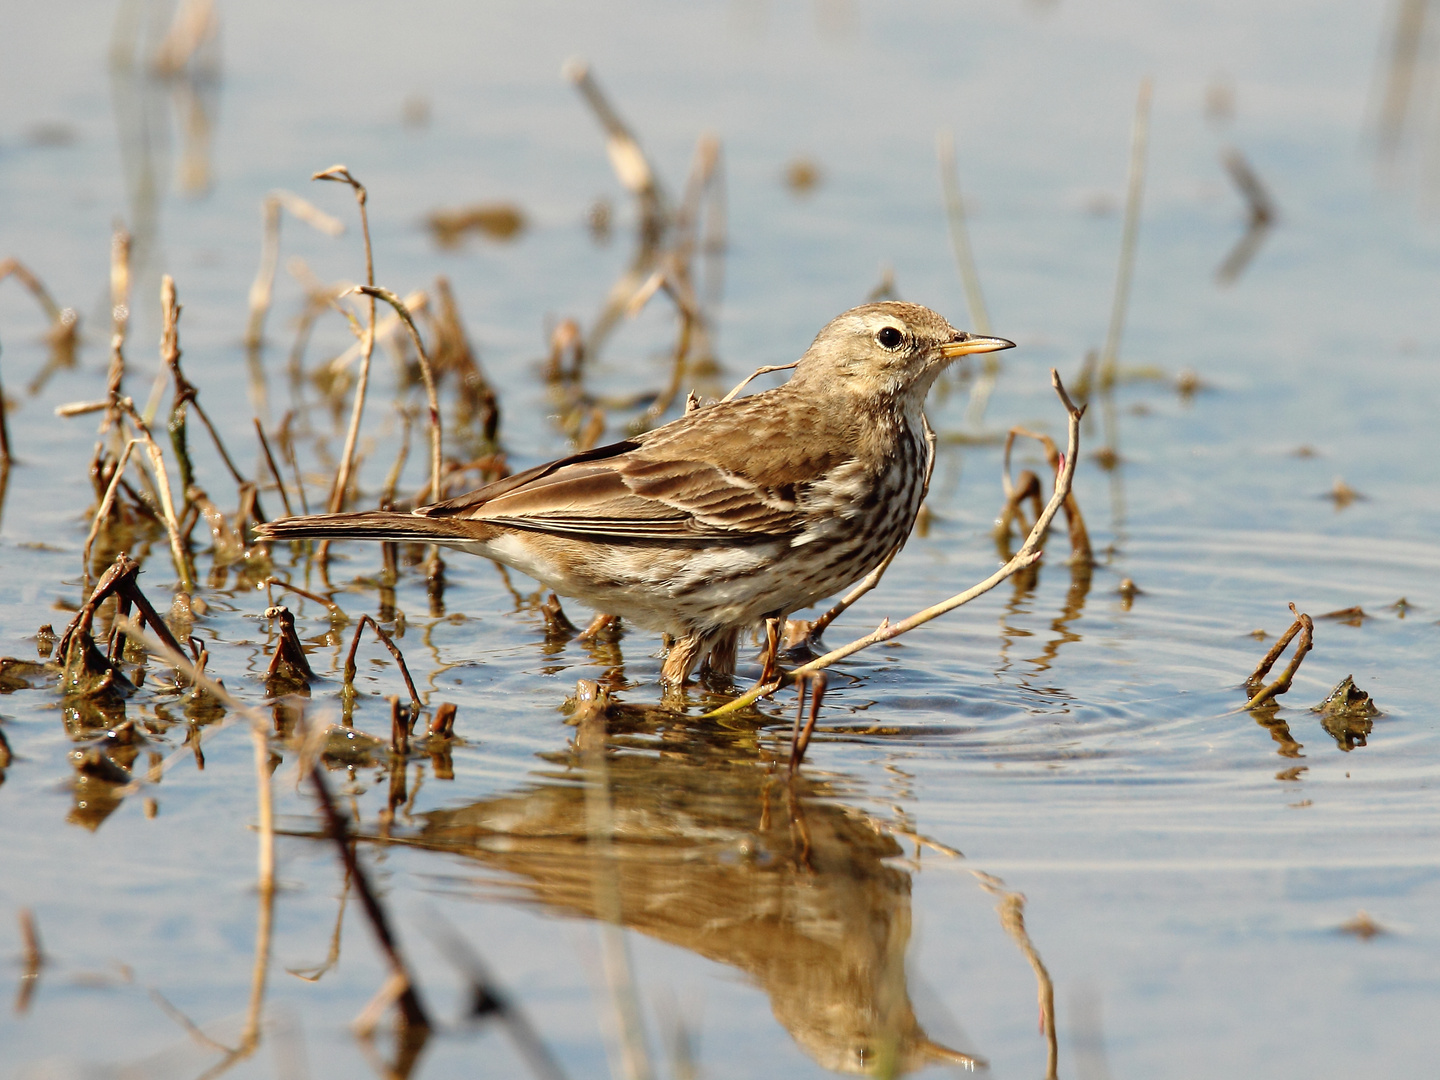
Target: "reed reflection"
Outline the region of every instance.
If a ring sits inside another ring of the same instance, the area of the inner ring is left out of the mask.
[[[598,732],[591,713],[567,750],[546,756],[551,766],[519,791],[425,815],[419,833],[392,840],[466,856],[503,876],[466,879],[481,897],[529,903],[586,919],[606,919],[742,971],[767,993],[776,1018],[814,1061],[838,1072],[896,1074],[941,1061],[974,1067],[979,1060],[931,1040],[917,1020],[909,997],[904,964],[911,931],[911,875],[889,862],[905,852],[883,822],[839,799],[844,777],[816,778],[800,774],[791,781],[753,734],[687,727],[674,715],[607,705]],[[594,777],[603,774],[608,807],[606,836],[595,834]]]

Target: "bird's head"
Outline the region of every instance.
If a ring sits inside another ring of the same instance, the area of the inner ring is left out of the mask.
[[[920,305],[898,302],[879,302],[853,308],[834,319],[822,329],[797,366],[797,377],[823,385],[830,380],[852,392],[922,401],[939,373],[952,361],[967,354],[996,351],[1014,347],[1013,341],[971,334],[957,330],[939,314]]]

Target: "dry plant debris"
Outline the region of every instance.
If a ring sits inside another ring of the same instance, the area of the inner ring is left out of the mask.
[[[1251,695],[1245,706],[1246,710],[1261,708],[1289,690],[1294,676],[1313,644],[1313,621],[1310,616],[1299,612],[1292,602],[1290,609],[1295,618],[1292,624],[1265,655],[1245,683],[1246,692]],[[1267,685],[1262,682],[1286,648],[1298,635],[1299,639],[1290,662],[1280,677]]]

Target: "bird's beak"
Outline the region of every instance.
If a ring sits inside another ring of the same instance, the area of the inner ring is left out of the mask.
[[[946,343],[940,346],[940,353],[949,360],[968,354],[992,352],[1013,348],[1015,343],[1002,338],[973,335],[965,335],[962,339]]]

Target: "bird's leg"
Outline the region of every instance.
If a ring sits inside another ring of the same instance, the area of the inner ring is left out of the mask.
[[[708,654],[704,662],[703,670],[716,675],[729,676],[735,673],[737,656],[738,630],[731,629],[718,632],[711,641]]]
[[[686,682],[698,664],[707,644],[706,636],[701,633],[692,633],[684,636],[675,641],[667,653],[662,667],[661,680],[667,687],[678,688]]]
[[[759,681],[763,685],[768,685],[778,679],[778,655],[782,620],[780,615],[766,617],[766,643],[762,658],[762,670]]]
[[[580,641],[586,642],[614,637],[619,625],[619,617],[612,615],[598,612],[580,636]]]

